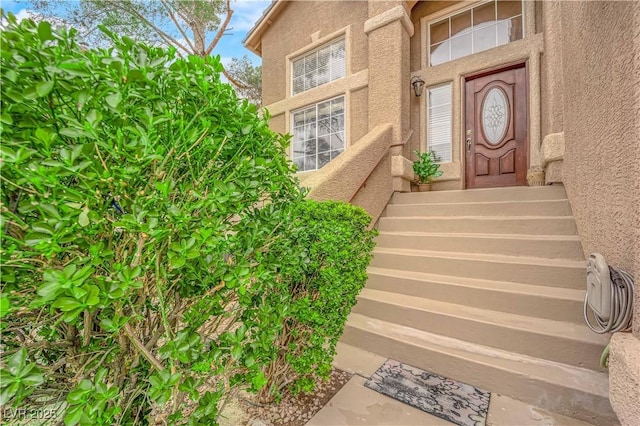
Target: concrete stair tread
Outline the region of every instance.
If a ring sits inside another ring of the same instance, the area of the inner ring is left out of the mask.
[[[426,282],[435,282],[465,287],[469,287],[514,293],[525,295],[538,296],[576,301],[584,301],[585,290],[570,289],[557,287],[545,287],[537,285],[518,283],[513,282],[481,279],[419,272],[372,267],[371,266],[366,270],[369,275],[376,275],[388,277],[389,279],[402,278]]]
[[[527,187],[514,187],[490,188],[456,190],[402,193],[397,193],[392,196],[391,204],[403,204],[409,202],[415,203],[419,200],[426,203],[435,202],[464,202],[487,201],[510,201],[533,200],[547,200],[551,199],[556,200],[567,200],[566,192],[563,186]]]
[[[359,329],[365,332],[377,334],[412,346],[419,350],[427,348],[431,351],[456,358],[461,362],[471,362],[513,372],[524,377],[531,381],[538,380],[560,386],[569,387],[577,390],[604,398],[608,398],[608,374],[557,362],[533,357],[465,341],[450,337],[439,335],[365,316],[353,312],[349,317],[347,326]]]
[[[426,257],[431,257],[466,260],[478,260],[490,262],[547,266],[554,266],[579,269],[586,269],[586,261],[582,261],[559,259],[550,259],[534,257],[516,256],[511,256],[500,254],[473,253],[420,250],[397,248],[376,247],[374,250],[374,263],[376,253],[383,253],[399,255]]]
[[[447,233],[509,234],[560,235],[577,235],[577,230],[573,216],[556,216],[534,215],[519,216],[515,215],[488,215],[468,214],[472,212],[465,212],[465,215],[432,215],[386,216],[379,219],[377,227],[380,231],[405,232],[417,231]]]
[[[463,221],[470,220],[479,219],[491,221],[520,221],[529,219],[544,220],[574,220],[573,216],[542,216],[538,215],[528,216],[500,216],[478,215],[474,215],[464,216],[460,215],[452,216],[446,215],[448,216],[391,216],[381,217],[380,220],[387,220],[391,219],[398,220],[412,219],[433,220],[442,220],[442,219]]]
[[[485,238],[502,239],[525,240],[550,241],[581,241],[578,235],[562,235],[552,234],[548,235],[524,234],[507,234],[485,233],[457,233],[413,231],[380,231],[379,235],[418,236],[450,237],[455,238]]]
[[[468,320],[517,330],[521,330],[543,335],[550,335],[576,341],[605,346],[609,342],[609,337],[593,333],[585,325],[561,321],[519,315],[476,308],[468,306],[444,302],[413,296],[370,289],[365,288],[359,295],[359,299],[367,299],[376,301],[380,303],[391,304],[408,308],[433,312],[439,315],[463,318]]]
[[[518,199],[510,200],[488,201],[467,202],[463,201],[445,202],[434,202],[430,203],[424,202],[411,203],[395,204],[391,203],[388,205],[400,206],[404,207],[417,206],[431,207],[432,206],[459,206],[461,207],[465,206],[484,205],[503,205],[517,203],[527,204],[548,203],[565,203],[569,200],[565,199],[547,199],[525,200],[516,200]]]

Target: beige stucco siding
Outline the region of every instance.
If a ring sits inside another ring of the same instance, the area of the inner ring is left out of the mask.
[[[554,133],[562,132],[563,126],[563,104],[564,86],[562,78],[562,36],[561,1],[543,1],[541,6],[536,9],[536,15],[541,15],[539,24],[542,28],[545,38],[545,49],[540,58],[541,72],[541,97],[543,101],[541,105],[541,127],[543,136]]]
[[[564,132],[565,138],[564,181],[576,218],[585,253],[602,252],[610,263],[637,273],[634,256],[638,241],[634,235],[638,215],[635,186],[638,174],[638,112],[633,102],[638,82],[630,77],[634,75],[633,32],[633,4],[621,2],[561,2],[563,34],[562,55],[564,98]]]
[[[638,283],[640,272],[639,204],[640,148],[640,4],[632,2],[561,2],[562,42],[563,112],[565,147],[563,178],[576,220],[585,253],[601,252],[610,264],[623,268],[634,274],[636,280],[634,330],[634,336],[615,334],[611,342],[610,377],[610,396],[611,404],[623,425],[640,425],[640,371],[638,367],[640,344],[640,294]]]
[[[268,105],[288,97],[287,88],[287,56],[304,48],[312,43],[312,35],[316,38],[323,37],[351,25],[355,27],[351,33],[351,49],[347,69],[354,73],[367,68],[367,40],[362,27],[364,22],[367,18],[367,2],[331,1],[311,1],[297,2],[288,2],[278,18],[263,35],[262,40],[263,72],[263,104]]]
[[[352,92],[350,98],[350,105],[348,106],[350,111],[349,118],[352,121],[349,124],[351,131],[350,137],[352,144],[356,143],[367,134],[368,128],[367,124],[368,122],[368,87],[363,87],[363,88]]]

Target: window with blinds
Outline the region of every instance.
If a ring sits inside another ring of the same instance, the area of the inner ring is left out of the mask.
[[[340,39],[326,44],[308,53],[292,62],[292,94],[295,95],[337,79],[344,77],[346,68],[345,63],[345,39]]]
[[[452,162],[452,89],[451,82],[428,88],[427,121],[427,150],[434,152],[438,163]]]
[[[292,130],[293,134],[291,156],[299,171],[307,171],[320,169],[344,151],[345,147],[345,99],[343,95],[305,108],[292,113]]]

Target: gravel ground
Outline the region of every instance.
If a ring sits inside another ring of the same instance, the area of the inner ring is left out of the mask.
[[[220,422],[221,426],[303,426],[343,387],[352,376],[351,374],[340,370],[334,369],[327,381],[320,382],[312,394],[299,394],[295,396],[287,393],[284,395],[280,404],[272,404],[261,407],[252,404],[248,401],[253,395],[246,394],[229,402],[223,412],[223,417]]]

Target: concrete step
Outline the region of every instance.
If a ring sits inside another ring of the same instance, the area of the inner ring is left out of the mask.
[[[403,193],[396,192],[391,199],[391,204],[410,204],[433,203],[460,203],[483,202],[518,201],[551,200],[566,199],[567,197],[564,187],[560,185],[555,186],[533,187],[510,187],[478,189],[421,192]]]
[[[349,318],[341,342],[387,357],[392,358],[437,374],[477,386],[486,390],[520,400],[566,416],[597,425],[618,425],[617,420],[608,400],[608,378],[606,374],[538,358],[521,355],[428,332],[352,313]]]
[[[381,320],[508,351],[595,370],[600,369],[599,362],[601,353],[608,342],[608,337],[592,333],[586,325],[545,319],[494,311],[411,296],[365,288],[358,297],[358,302],[352,312]]]
[[[378,230],[382,232],[422,232],[455,233],[502,234],[555,235],[576,235],[577,229],[572,216],[472,216],[441,216],[425,217],[413,216],[411,217],[380,217],[378,224]]]
[[[575,289],[583,289],[586,284],[586,262],[580,261],[545,259],[525,257],[471,253],[463,253],[383,248],[379,247],[374,250],[374,256],[370,264],[372,267],[469,278]]]
[[[443,203],[403,204],[391,204],[387,206],[385,216],[390,217],[425,216],[480,216],[484,215],[491,216],[572,216],[572,211],[569,203],[567,199],[561,200],[506,201],[494,202]]]
[[[389,292],[418,297],[494,311],[583,324],[583,306],[585,290],[566,289],[508,282],[493,281],[416,272],[370,267],[368,273],[367,289]]]
[[[494,254],[572,260],[584,260],[584,255],[578,235],[560,235],[490,234],[446,233],[424,232],[381,232],[377,238],[377,246],[383,248],[393,248],[419,250]]]
[[[421,426],[427,425],[432,426],[440,425],[451,426],[450,422],[441,420],[442,424],[434,417],[427,418],[421,421],[411,422],[407,421],[406,411],[409,406],[397,407],[404,415],[398,417],[398,410],[393,409],[381,411],[390,414],[381,419],[379,410],[367,410],[375,401],[371,401],[371,396],[363,393],[360,389],[348,389],[348,400],[341,401],[340,395],[347,389],[346,385],[325,407],[314,419],[306,426],[317,425],[340,425],[349,426],[354,424],[354,416],[345,415],[345,412],[352,413],[360,420],[359,424],[392,426],[391,425],[406,426],[410,425]],[[486,426],[534,426],[553,425],[594,426],[590,424],[552,412],[540,407],[520,401],[494,392],[491,396],[486,422]],[[360,380],[362,384],[370,377],[387,361],[385,357],[338,341],[333,364],[337,369],[357,375],[352,380]],[[389,398],[380,402],[387,405],[394,404],[395,400]],[[330,418],[321,413],[331,411],[335,415]]]

